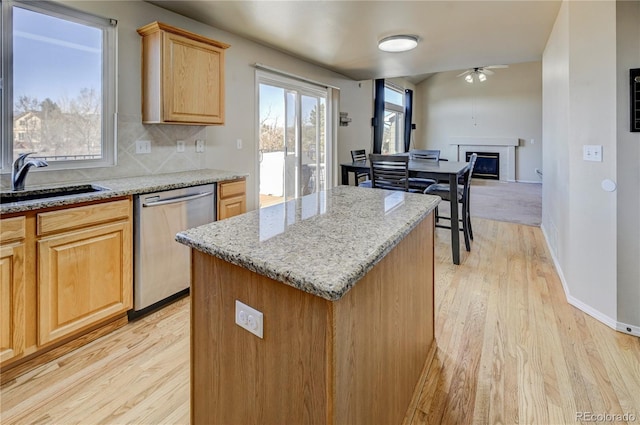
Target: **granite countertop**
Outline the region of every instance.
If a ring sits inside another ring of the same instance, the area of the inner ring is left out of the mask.
[[[252,211],[245,214],[184,231],[177,234],[177,241],[193,248],[328,300],[338,300],[436,207],[440,201],[439,197],[420,194],[347,186],[339,186],[327,191],[309,195],[284,203]]]
[[[8,214],[58,206],[72,205],[78,203],[106,199],[123,196],[161,191],[242,178],[249,174],[223,170],[203,169],[191,171],[153,175],[74,183],[68,183],[57,185],[38,186],[28,187],[25,192],[34,192],[48,190],[58,187],[65,187],[79,185],[86,185],[99,186],[107,190],[68,196],[53,197],[17,202],[4,203],[0,204],[0,214]],[[9,193],[7,190],[1,193]]]

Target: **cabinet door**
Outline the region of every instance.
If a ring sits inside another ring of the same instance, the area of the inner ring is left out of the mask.
[[[80,329],[89,327],[105,319],[127,311],[132,306],[131,254],[131,228],[129,222],[117,222],[44,238],[38,241],[39,267],[38,271],[39,283],[38,299],[39,323],[38,341],[41,345],[69,335]]]
[[[243,196],[234,197],[226,199],[220,199],[219,202],[218,220],[220,220],[238,215],[246,212],[246,202],[244,194]]]
[[[175,34],[164,32],[163,37],[163,80],[164,92],[163,96],[164,116],[164,121],[173,122],[185,122],[209,124],[224,124],[224,50],[216,47]]]
[[[25,347],[25,273],[24,262],[25,248],[24,243],[15,243],[13,244],[3,244],[0,248],[0,362],[4,362],[22,353]]]

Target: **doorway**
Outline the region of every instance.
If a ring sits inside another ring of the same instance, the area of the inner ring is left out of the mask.
[[[258,123],[259,142],[258,146],[260,207],[283,202],[326,189],[329,184],[330,145],[326,136],[331,134],[331,120],[327,120],[330,93],[326,88],[268,73],[258,71],[258,96],[259,100]]]

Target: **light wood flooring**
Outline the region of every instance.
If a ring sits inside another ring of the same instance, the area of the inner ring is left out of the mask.
[[[418,405],[407,413],[407,425],[434,424],[563,424],[589,423],[575,419],[579,413],[635,415],[635,424],[640,424],[640,339],[615,331],[567,304],[539,227],[478,219],[474,219],[475,240],[470,254],[463,251],[462,266],[451,265],[448,230],[438,229],[436,245],[436,326],[437,352],[417,388]],[[1,424],[189,424],[189,306],[186,298],[48,364],[3,386],[0,394]]]

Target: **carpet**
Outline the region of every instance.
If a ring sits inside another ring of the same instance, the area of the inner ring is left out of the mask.
[[[473,179],[470,191],[471,195],[471,216],[481,218],[499,221],[511,222],[540,227],[542,211],[541,201],[542,193],[542,185],[535,183],[526,183],[506,182],[482,179]],[[444,202],[438,207],[443,215],[449,215],[449,204]]]

